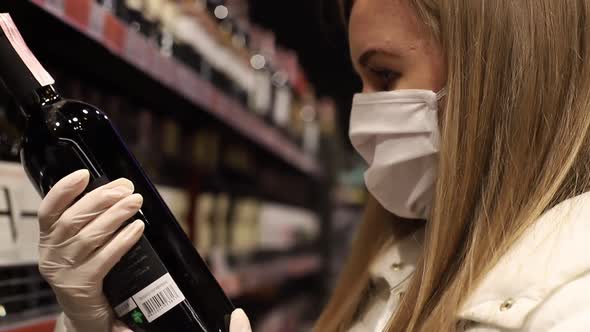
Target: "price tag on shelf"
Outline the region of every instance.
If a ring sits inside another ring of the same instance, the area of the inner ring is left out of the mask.
[[[167,56],[168,60],[168,70],[170,71],[169,78],[170,79],[169,84],[170,88],[174,89],[182,93],[183,95],[183,90],[178,88],[177,86],[178,76],[178,72],[177,68],[179,64],[177,60],[176,62],[172,57]]]
[[[141,68],[139,59],[138,58],[140,52],[138,48],[139,48],[138,42],[139,34],[134,29],[129,29],[127,34],[127,38],[125,44],[123,55],[128,61]]]
[[[271,138],[268,133],[268,128],[264,123],[260,122],[260,123],[256,128],[256,135],[254,136],[254,140],[256,141],[267,148],[269,147],[269,143]]]
[[[187,94],[193,102],[198,104],[206,109],[206,105],[203,104],[200,98],[202,91],[201,92],[202,86],[202,82],[190,68],[185,67],[186,71],[184,74],[186,75],[186,82],[183,80],[180,81],[181,84],[185,84],[185,88],[187,89]]]
[[[214,99],[214,104],[212,108],[211,107],[212,112],[218,114],[220,117],[222,114],[222,109],[225,109],[225,96],[221,90],[220,92],[217,88],[213,87],[212,88]]]
[[[94,2],[91,0],[66,0],[64,6],[64,10],[67,17],[76,25],[82,30],[86,30],[88,29],[92,5]]]
[[[234,125],[238,126],[243,123],[244,120],[242,114],[238,113],[237,110],[235,99],[231,97],[227,96],[226,97],[226,112],[228,117],[234,122],[239,122],[239,124]]]
[[[245,115],[248,121],[249,120],[253,119],[253,118],[244,107],[243,108],[239,100],[235,99],[233,101],[233,111],[237,113]]]
[[[217,109],[217,105],[219,97],[219,92],[211,83],[204,81],[203,82],[203,90],[206,91],[207,95],[203,97],[207,106],[207,109],[211,110],[213,113]]]
[[[221,92],[219,96],[219,101],[218,106],[216,110],[216,112],[222,116],[222,117],[230,122],[235,119],[235,116],[232,111],[232,107],[231,100],[225,93]]]
[[[234,101],[234,105],[233,110],[235,113],[235,117],[240,123],[244,128],[245,130],[249,131],[251,136],[257,136],[261,134],[260,129],[259,123],[256,118],[249,113],[236,101]]]
[[[228,98],[227,121],[235,128],[240,132],[247,135],[252,135],[252,132],[250,132],[250,128],[248,125],[246,114],[237,112],[234,102],[231,98]]]
[[[149,65],[146,71],[160,82],[164,83],[164,75],[163,60],[156,46],[150,41],[146,40],[146,50],[145,54],[148,58]]]
[[[235,109],[236,115],[239,115],[240,121],[245,131],[248,131],[250,136],[256,136],[260,135],[261,123],[258,118],[251,113],[238,102],[236,101]]]
[[[175,89],[182,92],[183,95],[188,99],[192,101],[191,93],[193,86],[192,87],[193,82],[191,73],[188,67],[181,63],[176,63],[175,70],[176,71],[174,85]]]
[[[172,62],[170,58],[161,54],[157,46],[150,43],[150,51],[153,55],[153,74],[163,85],[168,86],[172,86],[173,76]]]
[[[168,87],[174,88],[174,84],[176,77],[175,62],[170,56],[166,56],[162,55],[163,61],[164,74],[163,76],[166,83]]]
[[[119,54],[124,53],[128,32],[127,27],[116,17],[112,13],[105,13],[104,26],[104,35],[103,35],[105,43],[114,53]]]
[[[283,156],[287,161],[291,161],[290,160],[287,155],[289,150],[289,145],[286,141],[283,135],[282,135],[273,128],[273,135],[274,137],[272,141],[272,147],[275,152],[276,153]]]
[[[156,48],[149,40],[140,35],[140,43],[142,46],[143,52],[139,55],[143,58],[144,68],[143,66],[144,71],[154,76],[160,78],[154,75],[157,75],[155,66],[157,66],[157,56],[158,56]]]
[[[54,14],[58,16],[63,16],[65,11],[65,0],[45,0],[45,8],[52,12]]]
[[[196,99],[197,99],[199,104],[204,108],[208,110],[212,110],[215,106],[214,105],[215,103],[214,98],[217,98],[214,95],[214,89],[211,84],[207,82],[200,77],[196,74],[194,74],[195,94]]]
[[[40,199],[34,187],[30,184],[24,171],[19,163],[5,162],[0,162],[0,213],[0,266],[24,264],[31,264],[37,261],[38,253],[38,235],[39,231],[38,226],[36,212]]]
[[[125,43],[124,51],[124,55],[126,59],[137,67],[142,70],[147,70],[151,64],[151,62],[148,58],[147,53],[147,43],[140,33],[130,28],[127,33],[127,37]]]
[[[107,11],[104,7],[96,3],[92,3],[89,20],[88,29],[89,33],[96,39],[100,41],[103,39],[104,30],[105,24],[105,18]]]

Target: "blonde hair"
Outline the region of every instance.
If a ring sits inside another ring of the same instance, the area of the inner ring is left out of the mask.
[[[424,252],[398,309],[390,321],[389,331],[447,332],[455,330],[457,313],[462,303],[481,279],[524,231],[545,211],[559,202],[590,189],[590,31],[590,0],[410,0],[443,49],[447,63],[447,97],[441,112],[441,146],[438,178],[432,216],[426,224]],[[351,256],[331,298],[314,331],[321,332],[343,331],[350,327],[352,318],[358,310],[369,278],[368,265],[387,241],[401,237],[408,227],[404,221],[388,214],[375,202],[371,201],[354,243]]]

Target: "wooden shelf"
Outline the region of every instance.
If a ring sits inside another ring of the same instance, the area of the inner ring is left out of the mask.
[[[0,332],[53,332],[54,330],[57,318],[57,315],[50,315],[46,316],[38,317],[32,319],[4,326],[0,326]]]
[[[304,153],[277,129],[267,124],[257,116],[245,109],[235,100],[229,97],[210,83],[202,79],[187,66],[173,58],[162,55],[155,46],[137,32],[92,0],[28,0],[18,1],[10,0],[1,5],[0,9],[23,16],[20,21],[15,19],[17,25],[24,26],[30,18],[24,11],[42,10],[43,14],[36,14],[35,18],[40,17],[48,20],[47,16],[53,17],[64,25],[73,29],[78,36],[109,51],[98,54],[94,49],[87,52],[95,56],[94,61],[120,61],[140,72],[142,80],[148,80],[153,82],[141,82],[141,84],[150,84],[151,93],[159,94],[158,88],[169,90],[174,97],[187,101],[195,111],[205,111],[296,169],[314,178],[321,176],[320,166],[315,160]],[[66,37],[52,35],[48,32],[44,37],[43,24],[36,25],[35,36],[41,39],[53,39],[57,42]],[[72,56],[71,52],[84,51],[75,47],[55,47],[51,52],[61,52],[60,48],[64,48],[64,60]],[[119,73],[114,67],[121,67],[117,62],[109,72],[111,81],[120,81],[125,73]],[[113,59],[103,59],[98,57],[110,57]]]

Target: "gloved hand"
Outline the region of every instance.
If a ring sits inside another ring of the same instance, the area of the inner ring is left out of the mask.
[[[137,220],[119,231],[120,226],[140,209],[143,199],[139,194],[133,194],[134,186],[129,180],[119,179],[94,190],[84,196],[78,202],[72,203],[87,187],[89,180],[89,173],[85,170],[80,170],[69,175],[58,182],[45,197],[39,209],[40,236],[39,253],[39,271],[52,287],[65,314],[63,324],[68,332],[132,332],[116,319],[102,291],[103,278],[121,258],[140,239],[145,225],[141,220]],[[251,332],[249,320],[242,309],[232,312],[230,332]]]
[[[230,331],[228,332],[252,332],[252,331],[249,320],[245,313],[242,309],[237,309],[232,313],[231,317],[230,326]]]
[[[129,331],[123,327],[113,328],[114,317],[102,290],[103,278],[120,259],[141,237],[144,227],[143,221],[137,220],[119,231],[120,226],[140,209],[143,200],[140,194],[133,194],[134,186],[129,180],[119,179],[94,190],[83,196],[78,202],[72,203],[84,190],[89,182],[89,174],[87,170],[79,170],[57,182],[41,203],[39,210],[40,235],[39,254],[39,271],[51,286],[66,316],[65,323],[68,331],[85,332]]]

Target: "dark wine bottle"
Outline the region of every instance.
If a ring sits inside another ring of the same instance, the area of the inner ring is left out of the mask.
[[[188,332],[223,332],[228,330],[228,322],[233,306],[209,270],[136,160],[125,145],[105,114],[93,106],[82,102],[64,99],[55,91],[53,78],[46,72],[27,47],[8,14],[0,14],[0,78],[15,97],[22,109],[26,121],[21,148],[21,161],[30,179],[43,197],[58,180],[78,169],[89,169],[92,179],[88,191],[112,180],[123,177],[131,180],[144,199],[143,207],[132,220],[142,219],[146,225],[143,237],[104,279],[104,292],[118,317],[134,331],[149,332],[163,331]]]

